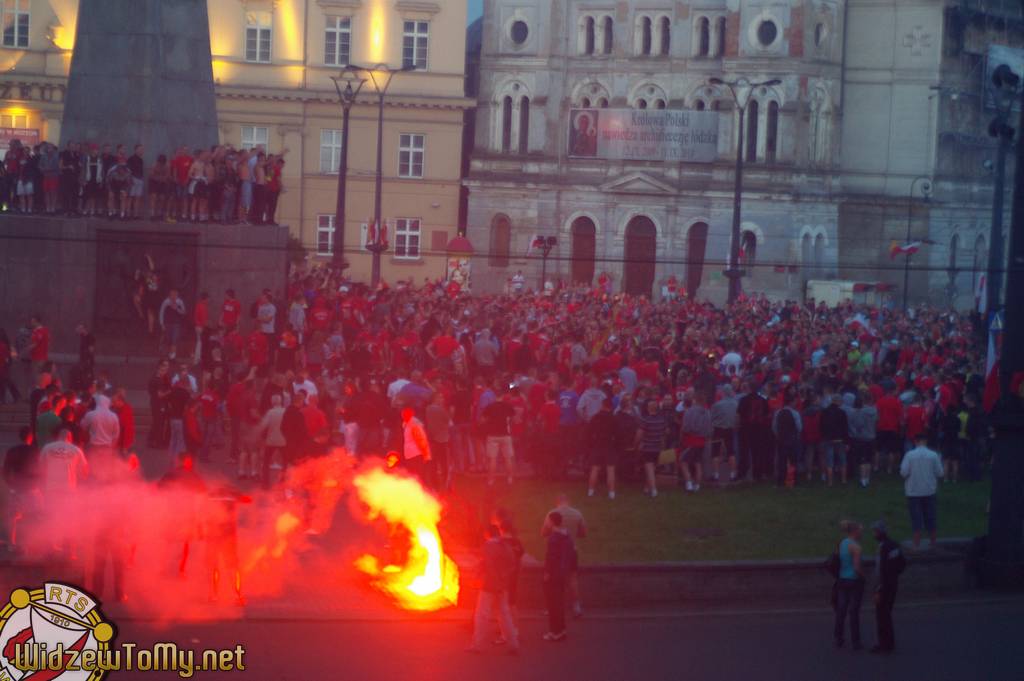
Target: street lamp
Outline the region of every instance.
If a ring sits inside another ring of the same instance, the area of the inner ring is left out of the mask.
[[[557,246],[557,238],[553,236],[544,237],[540,236],[535,239],[535,246],[541,249],[542,257],[542,272],[540,286],[540,291],[543,292],[546,284],[546,264],[551,251]]]
[[[986,289],[986,309],[990,314],[996,311],[999,306],[1002,287],[1002,269],[1005,262],[1002,231],[1003,221],[1006,165],[1007,156],[1015,135],[1015,130],[1009,123],[1009,118],[1019,91],[1020,76],[1012,71],[1005,63],[996,68],[992,76],[998,113],[989,126],[989,134],[998,140],[997,157],[995,169],[993,201]]]
[[[344,246],[346,215],[346,199],[350,111],[367,79],[359,77],[357,71],[351,67],[347,67],[337,76],[331,77],[336,87],[343,112],[341,156],[340,160],[333,239],[332,257],[334,265],[339,269],[344,266]],[[345,82],[344,88],[340,85]],[[352,88],[355,82],[357,87]]]
[[[374,215],[374,238],[372,242],[367,243],[366,247],[373,254],[371,276],[371,284],[375,289],[380,282],[381,272],[381,254],[389,247],[383,237],[382,208],[382,157],[384,102],[386,93],[395,74],[415,70],[416,66],[412,64],[395,69],[383,64],[379,64],[370,68],[349,66],[353,69],[366,72],[375,89],[378,99],[377,158],[375,178]]]
[[[923,183],[921,189],[922,197],[927,203],[931,195],[932,187],[930,178],[925,176],[921,176],[914,179],[912,182],[908,199],[908,207],[907,224],[905,245],[910,244],[912,231],[913,203],[914,192],[919,181]],[[908,251],[905,256],[904,274],[903,281],[903,308],[906,312],[908,305],[908,293],[910,264],[912,253]]]
[[[739,126],[737,140],[733,205],[732,237],[729,266],[723,273],[729,279],[728,303],[733,304],[737,301],[741,292],[741,279],[745,273],[739,266],[741,211],[741,202],[743,185],[745,113],[753,88],[779,85],[782,80],[772,79],[760,82],[752,82],[744,76],[733,81],[725,81],[719,78],[710,78],[708,82],[712,85],[728,87],[739,114]],[[742,97],[742,90],[746,90],[746,97]]]

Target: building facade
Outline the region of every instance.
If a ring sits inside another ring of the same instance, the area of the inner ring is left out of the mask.
[[[484,254],[473,266],[494,289],[519,270],[537,284],[544,262],[527,254],[534,235],[555,236],[559,243],[546,264],[548,278],[588,283],[606,271],[618,290],[657,294],[671,277],[699,298],[722,303],[728,287],[722,272],[729,260],[740,105],[746,107],[740,267],[747,271],[743,289],[799,300],[809,279],[851,278],[902,288],[902,261],[889,259],[892,241],[903,242],[908,221],[912,238],[935,241],[913,259],[912,295],[939,299],[952,293],[945,268],[935,268],[955,250],[957,301],[969,301],[972,276],[964,266],[979,259],[991,209],[991,178],[941,141],[966,119],[950,110],[949,88],[980,90],[984,73],[964,53],[986,40],[1015,46],[1021,40],[1019,3],[939,0],[698,0],[688,2],[495,0],[485,3],[476,130],[469,177],[469,235]],[[712,163],[632,161],[574,158],[567,153],[570,109],[579,107],[719,110],[719,157]],[[979,156],[994,148],[984,137],[980,110],[970,120]],[[711,80],[779,83],[735,90],[736,94]],[[975,13],[964,19],[965,4]]]
[[[391,246],[382,259],[383,280],[437,278],[445,275],[444,247],[458,229],[463,115],[475,102],[464,97],[465,2],[461,0],[208,0],[220,141],[238,147],[264,146],[271,153],[286,152],[285,187],[278,209],[278,222],[288,225],[313,258],[328,258],[332,252],[341,140],[341,108],[332,78],[348,65],[416,68],[395,76],[385,99],[382,153],[383,209]],[[5,29],[0,47],[0,127],[38,131],[39,139],[58,141],[68,69],[74,45],[77,4],[76,0],[9,0],[0,11]],[[344,246],[353,279],[368,280],[372,255],[363,247],[373,213],[377,150],[377,102],[372,82],[366,82],[351,114]]]

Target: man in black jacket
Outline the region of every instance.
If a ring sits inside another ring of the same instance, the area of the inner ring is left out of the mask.
[[[553,511],[547,516],[552,531],[548,534],[544,568],[544,586],[549,624],[549,631],[543,635],[544,641],[555,642],[564,640],[566,636],[565,601],[566,586],[572,568],[574,551],[573,544],[564,526],[561,512]]]
[[[848,418],[846,412],[841,408],[842,398],[840,394],[834,394],[831,399],[831,403],[823,410],[820,420],[821,437],[825,454],[828,485],[832,487],[835,469],[839,468],[842,482],[845,486],[847,479],[846,452],[846,442],[849,436]]]
[[[889,654],[895,650],[895,642],[892,613],[898,586],[899,578],[907,563],[900,546],[888,536],[886,527],[883,521],[877,521],[872,527],[875,538],[878,543],[878,554],[876,564],[877,583],[875,597],[877,633],[878,643],[870,650],[873,654]]]

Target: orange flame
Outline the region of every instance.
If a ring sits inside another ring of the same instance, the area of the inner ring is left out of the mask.
[[[384,518],[392,528],[401,527],[408,531],[411,537],[409,550],[404,565],[384,564],[374,555],[364,555],[355,562],[356,567],[370,576],[375,587],[392,596],[401,607],[412,610],[432,611],[451,606],[457,602],[459,589],[459,575],[457,565],[444,553],[442,541],[437,528],[442,509],[440,501],[415,479],[404,474],[391,473],[380,467],[375,467],[357,474],[353,481],[358,497],[368,508],[368,520]]]

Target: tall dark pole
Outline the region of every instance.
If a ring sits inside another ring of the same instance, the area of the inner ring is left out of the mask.
[[[354,71],[350,70],[343,71],[339,77],[331,77],[336,86],[343,111],[342,122],[342,142],[339,166],[335,219],[332,240],[332,260],[335,267],[340,268],[344,266],[344,250],[346,219],[347,179],[349,130],[350,112],[360,91],[365,83],[365,79],[356,78]],[[354,90],[352,86],[352,81],[357,81],[358,85]],[[344,90],[340,84],[343,79],[346,83]]]
[[[914,192],[918,183],[922,181],[925,183],[922,190],[924,198],[927,202],[930,191],[929,177],[922,176],[914,179],[912,182],[908,198],[908,208],[906,237],[904,245],[909,245],[912,237],[913,204]],[[908,252],[905,257],[903,284],[903,294],[902,307],[905,312],[908,308],[909,276],[912,253]]]
[[[730,253],[730,260],[725,274],[728,278],[728,304],[732,305],[737,302],[741,293],[741,279],[744,273],[739,267],[742,198],[745,134],[745,106],[740,106],[737,99],[739,114],[738,122],[739,126],[737,138],[737,149],[734,174],[734,187]]]
[[[987,550],[981,565],[984,582],[994,586],[1018,586],[1024,582],[1024,453],[1024,407],[1019,396],[1010,393],[1013,376],[1024,370],[1024,174],[1018,170],[1024,168],[1024,145],[1017,143],[1011,228],[1009,237],[1002,349],[1000,359],[1000,374],[1001,398],[994,411],[991,421],[996,434],[994,445]],[[1024,89],[1020,102],[1024,107]]]
[[[729,279],[728,294],[728,304],[735,304],[742,292],[742,277],[746,274],[739,266],[741,224],[745,135],[745,110],[755,88],[778,85],[782,82],[778,78],[760,82],[752,82],[745,78],[740,78],[735,81],[727,82],[717,78],[711,78],[708,82],[712,85],[728,87],[739,114],[734,181],[733,210],[731,235],[730,258],[727,269],[722,273]],[[746,100],[741,102],[740,94],[737,93],[737,88],[746,88],[748,91]]]
[[[377,151],[376,162],[374,208],[374,223],[378,239],[382,232],[382,223],[381,219],[382,207],[382,155],[383,133],[384,99],[384,89],[379,89],[378,96]],[[376,288],[380,282],[381,274],[381,255],[383,248],[372,248],[372,260],[371,283],[372,287]]]
[[[1012,130],[1008,138],[1001,133],[999,138],[995,171],[989,253],[987,266],[986,299],[986,311],[990,313],[994,312],[999,308],[1002,285],[1002,272],[1005,262],[1003,243],[1003,222],[1006,164],[1012,134]]]

